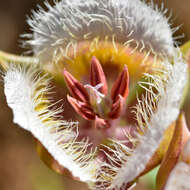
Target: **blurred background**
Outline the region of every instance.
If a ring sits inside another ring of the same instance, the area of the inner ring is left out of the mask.
[[[35,149],[35,143],[31,135],[27,132],[21,129],[12,123],[12,114],[10,110],[7,106],[3,92],[3,87],[1,82],[0,87],[0,190],[52,190],[87,190],[86,186],[83,184],[61,176],[55,173],[47,167],[45,165],[39,158]],[[31,15],[31,9],[36,9],[37,4],[43,6],[43,0],[0,0],[0,49],[11,53],[22,54],[24,50],[19,45],[20,38],[19,35],[29,31],[26,21],[26,15]],[[160,4],[162,1],[168,9],[172,11],[173,15],[173,26],[182,26],[176,34],[176,36],[184,34],[184,38],[178,40],[181,44],[190,39],[190,0],[154,0],[154,2]],[[146,179],[141,181],[139,185],[136,189],[143,190],[152,190],[154,189],[151,183],[148,183]],[[190,110],[190,105],[187,101],[185,105],[186,115]],[[188,122],[190,125],[190,118],[188,117]]]

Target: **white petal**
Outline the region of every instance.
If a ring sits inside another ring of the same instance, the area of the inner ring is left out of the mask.
[[[137,105],[137,111],[136,113],[139,127],[145,135],[138,135],[138,143],[137,147],[133,150],[131,150],[127,147],[121,143],[113,140],[114,145],[117,152],[113,151],[113,155],[117,155],[116,157],[110,158],[111,162],[117,164],[103,164],[101,165],[107,169],[100,169],[100,174],[104,172],[107,173],[98,179],[99,184],[100,184],[97,189],[105,189],[102,187],[106,184],[109,185],[107,190],[119,190],[123,187],[125,189],[126,184],[134,180],[145,168],[148,162],[158,147],[162,139],[164,133],[168,126],[174,121],[175,121],[179,113],[180,101],[183,95],[184,87],[187,81],[187,66],[180,57],[175,57],[173,65],[166,61],[162,64],[167,68],[163,75],[154,76],[148,75],[154,80],[148,83],[149,87],[148,90],[145,86],[147,92],[145,96],[143,101],[139,101],[139,105]],[[153,91],[153,87],[157,89],[158,93],[156,95]],[[109,179],[110,181],[106,180]]]
[[[47,12],[40,8],[38,12],[33,12],[33,16],[27,21],[31,27],[32,34],[23,35],[29,39],[26,44],[32,46],[34,53],[38,55],[40,54],[42,59],[50,60],[59,51],[63,54],[67,53],[67,48],[70,47],[76,48],[78,42],[86,40],[92,41],[93,39],[98,37],[101,41],[107,38],[112,41],[124,44],[130,41],[133,41],[139,49],[145,48],[150,49],[158,53],[166,53],[170,55],[173,54],[173,46],[172,31],[169,26],[167,18],[158,9],[154,10],[152,4],[148,5],[139,0],[72,0],[63,0],[58,3],[57,1],[53,7],[46,3],[48,10]]]
[[[172,171],[170,175],[166,185],[164,189],[165,190],[190,190],[190,165],[187,164],[183,162],[179,162]]]
[[[21,126],[23,128],[29,131],[38,139],[54,158],[59,164],[68,169],[72,172],[73,176],[78,177],[82,181],[90,183],[95,180],[95,176],[94,172],[97,167],[92,162],[95,152],[87,152],[87,148],[91,145],[88,139],[77,142],[76,138],[78,134],[76,126],[77,126],[77,123],[60,120],[56,115],[64,110],[60,109],[51,109],[53,108],[50,101],[48,100],[46,95],[48,95],[50,87],[49,86],[49,81],[48,77],[43,75],[36,67],[32,66],[16,66],[11,66],[5,75],[4,80],[4,89],[8,104],[11,109],[12,107],[14,118],[14,122]]]

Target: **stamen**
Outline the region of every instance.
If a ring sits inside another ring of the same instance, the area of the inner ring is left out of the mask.
[[[79,115],[81,115],[84,119],[89,120],[94,120],[95,118],[95,114],[91,108],[88,104],[80,101],[74,98],[69,96],[68,94],[67,97],[68,101]]]
[[[116,119],[120,116],[124,106],[124,99],[120,94],[119,97],[115,103],[111,105],[113,106],[112,107],[110,113],[108,114],[111,119]]]
[[[106,95],[108,89],[105,75],[101,65],[98,59],[94,56],[93,55],[91,62],[91,70],[90,77],[91,85],[94,86],[95,86],[101,83],[102,85],[99,90],[102,94]]]
[[[128,95],[129,89],[129,75],[127,66],[125,65],[123,70],[118,77],[111,90],[112,106],[108,113],[102,103],[102,101],[107,93],[108,89],[105,75],[101,65],[98,59],[94,55],[91,60],[90,80],[91,84],[83,85],[76,80],[70,73],[64,70],[64,75],[66,83],[71,93],[74,97],[67,96],[69,102],[73,107],[77,113],[85,119],[90,120],[95,120],[95,124],[96,128],[102,128],[107,125],[104,119],[105,116],[111,119],[116,119],[121,116],[122,111],[124,107],[125,99]]]
[[[116,102],[120,94],[123,98],[127,98],[129,91],[129,75],[127,66],[125,65],[123,70],[118,77],[113,86],[111,92],[111,97],[114,103],[115,102]]]
[[[65,68],[63,73],[65,80],[65,81],[68,88],[73,97],[76,98],[76,99],[86,103],[89,103],[89,97],[88,93],[83,85],[74,78]]]

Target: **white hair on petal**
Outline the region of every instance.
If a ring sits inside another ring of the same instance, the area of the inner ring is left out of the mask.
[[[34,53],[41,56],[42,59],[51,60],[54,55],[58,53],[65,52],[68,46],[73,48],[74,52],[76,49],[77,42],[87,40],[91,41],[97,37],[101,40],[105,40],[105,38],[110,38],[108,40],[124,44],[128,42],[139,42],[138,44],[140,49],[152,49],[157,53],[164,53],[169,55],[173,55],[174,51],[173,45],[172,32],[168,23],[168,20],[165,16],[165,11],[161,9],[156,8],[151,4],[147,4],[139,0],[63,0],[59,2],[54,1],[56,5],[52,6],[47,2],[45,3],[48,10],[47,12],[41,8],[37,11],[33,11],[33,15],[27,20],[33,33],[22,35],[29,40],[23,42],[25,47],[29,45]]]
[[[79,142],[77,141],[78,131],[77,127],[78,123],[74,122],[68,122],[58,117],[58,114],[62,112],[62,108],[56,109],[47,95],[49,94],[51,88],[49,84],[50,80],[47,76],[42,74],[38,68],[34,66],[28,66],[11,66],[5,74],[4,79],[4,90],[9,107],[12,108],[14,117],[14,122],[19,125],[23,128],[31,132],[42,144],[59,164],[68,169],[72,172],[73,176],[78,177],[82,181],[86,182],[90,184],[95,180],[95,166],[92,162],[94,155],[96,151],[91,148],[91,144],[88,139],[83,139]]]
[[[163,64],[164,66],[164,71],[160,70],[158,75],[154,75],[146,74],[150,81],[146,82],[141,82],[141,86],[145,88],[146,92],[142,100],[138,100],[138,103],[136,109],[136,113],[140,134],[136,134],[136,137],[135,148],[130,149],[126,146],[120,142],[113,140],[113,147],[112,152],[113,156],[109,159],[111,164],[103,163],[99,170],[99,174],[97,180],[97,190],[102,189],[103,190],[106,186],[106,190],[118,190],[126,188],[126,184],[134,180],[145,168],[148,162],[158,147],[162,139],[164,132],[171,123],[176,120],[179,113],[180,101],[183,95],[183,91],[187,80],[187,66],[184,62],[181,56],[174,58],[174,64],[171,64],[169,61],[165,60]],[[134,137],[127,137],[133,141]]]

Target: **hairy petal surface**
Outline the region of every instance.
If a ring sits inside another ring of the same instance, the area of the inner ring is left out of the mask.
[[[168,126],[174,121],[175,121],[179,113],[180,102],[184,88],[187,78],[187,66],[180,57],[175,57],[173,65],[166,61],[162,64],[167,68],[161,72],[164,74],[160,74],[153,76],[146,74],[146,76],[150,78],[149,82],[139,84],[146,90],[146,93],[143,100],[139,100],[139,102],[136,108],[136,113],[138,124],[139,131],[143,135],[137,134],[137,138],[133,139],[132,137],[129,137],[134,144],[138,144],[134,150],[129,149],[128,147],[117,141],[113,140],[114,148],[111,150],[114,156],[110,158],[110,164],[104,163],[100,169],[100,176],[98,179],[98,189],[104,189],[104,186],[108,186],[107,189],[110,190],[118,190],[121,188],[125,188],[126,184],[134,180],[145,168],[148,162],[158,147],[162,139],[164,133]],[[144,87],[146,83],[150,87]],[[158,91],[155,94],[155,88]]]
[[[27,20],[31,28],[32,34],[25,34],[24,37],[28,38],[28,42],[24,41],[24,46],[28,46],[32,47],[32,51],[37,55],[41,55],[41,59],[49,60],[59,53],[65,54],[66,57],[68,49],[71,48],[76,52],[78,42],[87,40],[88,41],[92,41],[93,39],[114,41],[112,42],[115,47],[115,42],[127,45],[131,42],[138,50],[147,49],[159,53],[165,53],[171,55],[174,53],[172,34],[172,31],[169,26],[168,19],[163,15],[166,11],[155,8],[153,4],[147,4],[139,0],[87,0],[63,0],[65,1],[56,2],[53,7],[46,2],[47,12],[41,8],[36,12],[33,11],[33,16]]]
[[[111,146],[103,145],[103,152],[107,161],[98,163],[91,150],[89,151],[88,139],[80,142],[76,142],[77,132],[69,122],[52,119],[57,117],[50,109],[49,101],[42,95],[46,90],[46,84],[42,87],[36,85],[36,80],[31,80],[35,76],[29,75],[27,71],[22,77],[26,78],[26,88],[30,89],[19,95],[20,91],[16,93],[9,87],[14,85],[10,81],[9,70],[5,77],[5,92],[9,106],[12,108],[15,116],[14,120],[24,128],[32,132],[56,159],[59,163],[67,168],[77,177],[86,182],[93,181],[96,185],[95,189],[100,190],[118,190],[123,189],[143,172],[147,164],[158,147],[167,128],[177,117],[179,113],[180,102],[187,76],[186,71],[187,67],[181,57],[175,49],[173,43],[172,35],[173,31],[168,24],[168,20],[164,15],[165,11],[156,9],[153,4],[145,4],[144,1],[136,0],[63,0],[52,6],[46,2],[47,12],[41,8],[28,19],[29,24],[33,33],[24,35],[28,40],[24,42],[25,46],[29,46],[34,54],[39,57],[41,62],[55,62],[65,58],[74,59],[79,51],[80,47],[79,43],[89,43],[89,51],[92,45],[96,46],[98,42],[112,42],[113,48],[117,51],[117,45],[119,45],[133,48],[132,53],[137,50],[141,52],[145,50],[146,58],[151,54],[163,61],[161,62],[162,68],[157,74],[145,74],[149,82],[141,82],[140,86],[145,89],[144,97],[138,100],[135,112],[137,120],[137,126],[130,126],[138,129],[135,134],[126,134],[127,138],[130,142],[122,142],[115,139],[109,139]],[[34,123],[32,118],[37,118],[39,122],[39,126],[44,125],[43,129],[34,125],[30,126],[27,122]],[[23,104],[23,93],[30,105],[21,109],[17,107]],[[44,101],[49,105],[42,109],[38,110],[39,104]],[[75,108],[80,111],[83,110],[79,104],[75,104]],[[120,110],[121,102],[118,102],[118,110]],[[35,111],[30,119],[31,110]],[[101,165],[98,169],[95,165]],[[74,100],[69,100],[74,104]],[[126,145],[131,143],[131,147]],[[24,114],[29,116],[25,118]],[[63,130],[56,130],[60,128]]]
[[[10,66],[4,77],[4,90],[7,100],[9,107],[12,108],[14,117],[14,122],[19,125],[23,128],[31,132],[42,144],[60,165],[68,169],[72,172],[72,175],[78,178],[82,181],[88,182],[89,184],[95,180],[94,174],[96,167],[92,162],[94,156],[95,150],[89,150],[90,146],[90,143],[88,139],[84,139],[79,142],[78,143],[76,139],[78,135],[77,127],[77,123],[73,122],[68,122],[58,117],[58,114],[64,110],[61,108],[56,109],[54,105],[51,104],[51,100],[47,98],[51,88],[49,84],[50,80],[47,76],[42,74],[38,68],[34,66]]]

